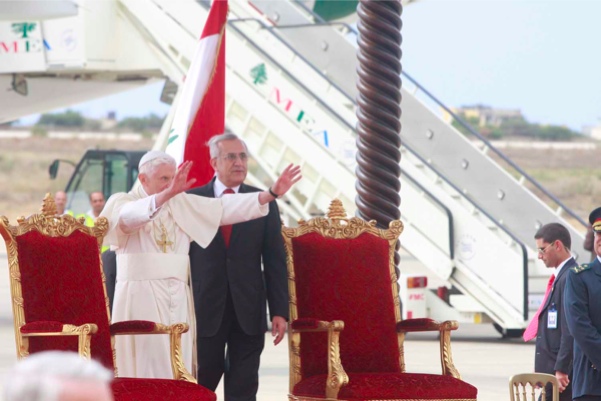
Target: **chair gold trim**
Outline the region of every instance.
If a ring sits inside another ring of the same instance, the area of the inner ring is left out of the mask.
[[[537,386],[541,386],[540,391],[542,400],[546,400],[546,384],[550,382],[552,390],[552,401],[559,401],[559,386],[557,378],[554,375],[541,373],[524,373],[512,376],[509,380],[510,401],[535,401],[539,399],[539,397],[536,390]]]
[[[79,336],[78,351],[81,356],[87,359],[91,358],[90,342],[92,337],[98,330],[96,324],[90,323],[78,326],[67,324],[63,325],[62,330],[53,332],[37,332],[21,333],[21,328],[26,324],[18,256],[17,237],[31,231],[37,231],[45,236],[54,237],[67,237],[77,230],[96,238],[98,246],[98,257],[104,292],[105,305],[108,319],[110,322],[110,314],[109,303],[106,290],[106,279],[103,272],[100,254],[104,237],[108,229],[108,220],[103,217],[97,219],[93,227],[86,227],[84,217],[75,218],[69,215],[58,215],[53,197],[48,193],[43,200],[40,213],[34,214],[28,217],[19,217],[16,225],[10,225],[7,217],[0,215],[0,234],[4,239],[7,250],[16,346],[17,358],[21,359],[29,355],[29,337],[62,336]],[[181,335],[189,330],[187,323],[180,323],[169,326],[155,323],[154,327],[151,331],[143,332],[134,331],[116,333],[120,335],[129,334],[166,334],[170,336],[171,367],[174,375],[174,379],[197,383],[184,366],[181,348]],[[116,356],[114,344],[114,335],[111,335],[112,358],[116,377],[118,376],[115,360]]]
[[[286,247],[289,290],[290,323],[298,319],[297,294],[294,267],[293,239],[309,233],[320,233],[324,238],[341,239],[354,239],[365,232],[389,241],[389,265],[390,283],[395,309],[395,314],[398,330],[397,335],[401,373],[405,373],[404,348],[405,333],[415,331],[438,331],[440,335],[440,355],[442,374],[461,379],[459,372],[455,367],[452,358],[450,332],[458,328],[457,321],[433,322],[427,327],[416,328],[399,326],[401,320],[399,291],[394,261],[396,244],[403,229],[403,223],[398,220],[390,222],[388,229],[376,228],[376,221],[365,221],[355,217],[349,218],[340,200],[334,199],[331,203],[326,217],[316,217],[308,221],[300,220],[298,227],[293,228],[282,226],[282,233]],[[289,356],[290,360],[289,401],[311,401],[324,399],[296,396],[292,394],[294,388],[301,380],[300,333],[310,331],[323,331],[328,333],[328,370],[326,388],[326,400],[337,400],[340,389],[350,382],[340,358],[340,335],[344,328],[344,322],[340,321],[325,322],[321,320],[316,328],[306,329],[289,329]],[[419,401],[417,400],[399,399],[390,401]],[[452,401],[475,401],[473,400],[456,400]]]

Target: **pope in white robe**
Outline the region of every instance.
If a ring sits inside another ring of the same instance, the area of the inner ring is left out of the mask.
[[[175,159],[163,152],[150,151],[141,159],[139,167],[140,186],[128,193],[114,194],[108,201],[101,215],[109,219],[109,229],[103,245],[111,245],[117,256],[117,275],[111,322],[134,320],[145,320],[168,325],[184,322],[189,324],[190,330],[182,335],[182,352],[185,366],[191,374],[196,375],[195,327],[192,295],[189,283],[190,275],[188,251],[190,242],[195,241],[201,246],[206,247],[217,233],[220,225],[228,225],[264,216],[268,213],[268,202],[275,199],[274,195],[283,195],[300,177],[300,169],[289,165],[269,191],[257,193],[229,195],[221,198],[206,198],[183,193],[196,182],[187,178],[192,163],[186,161],[176,173]],[[169,335],[119,335],[115,337],[116,360],[119,377],[157,378],[173,378],[171,367]]]

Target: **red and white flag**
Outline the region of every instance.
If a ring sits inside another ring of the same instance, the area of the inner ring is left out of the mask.
[[[196,186],[205,185],[213,176],[214,172],[210,164],[209,148],[205,144],[211,137],[223,133],[225,126],[225,28],[227,20],[228,6],[227,0],[213,0],[206,23],[189,69],[178,104],[169,136],[166,152],[175,158],[178,166],[185,161],[194,161],[189,178],[196,178]]]

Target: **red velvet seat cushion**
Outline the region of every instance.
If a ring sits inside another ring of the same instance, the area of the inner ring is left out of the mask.
[[[54,321],[37,321],[33,322],[27,323],[20,327],[20,331],[24,334],[33,333],[53,333],[62,332],[63,327],[63,323]]]
[[[433,319],[425,318],[416,318],[414,319],[408,319],[398,322],[396,327],[398,332],[399,331],[413,332],[426,331],[438,330],[438,325]]]
[[[291,328],[295,330],[310,329],[315,329],[317,328],[319,324],[319,320],[318,319],[310,318],[301,318],[295,320],[290,323]]]
[[[199,385],[183,381],[179,381],[163,379],[144,379],[122,378],[116,378],[111,384],[115,401],[162,401],[166,400],[207,401],[216,401],[216,394]]]
[[[133,320],[131,321],[123,321],[114,323],[110,325],[110,331],[113,335],[121,333],[129,333],[133,332],[140,333],[148,333],[153,332],[156,326],[154,322],[139,320]]]
[[[370,399],[379,400],[393,399],[398,400],[426,400],[430,399],[434,400],[447,399],[476,400],[477,396],[477,389],[471,385],[453,377],[427,374],[407,373],[350,373],[349,378],[349,383],[341,388],[338,398],[342,400],[355,401]],[[300,381],[294,388],[294,395],[320,398],[325,398],[326,375],[316,375]]]

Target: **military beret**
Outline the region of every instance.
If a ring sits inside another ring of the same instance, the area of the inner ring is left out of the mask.
[[[592,226],[594,232],[601,232],[601,207],[598,207],[591,212],[589,216],[589,221]]]

